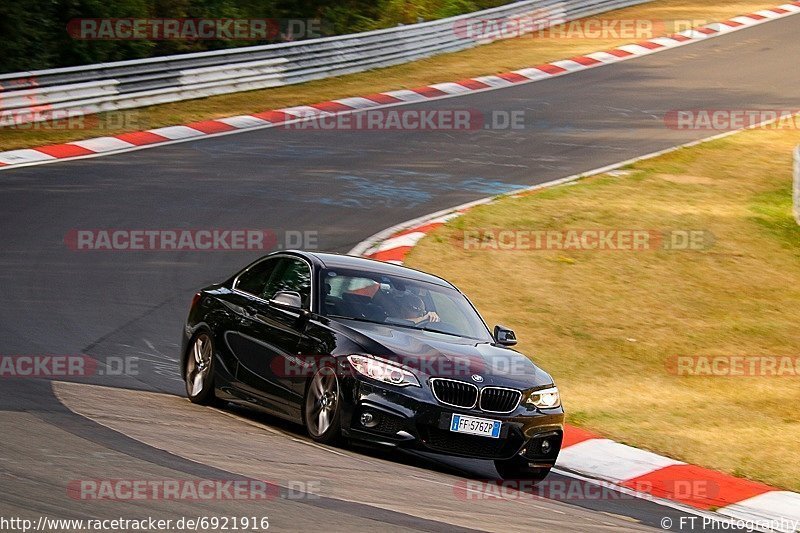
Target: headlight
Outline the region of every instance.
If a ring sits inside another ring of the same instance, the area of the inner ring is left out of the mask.
[[[549,388],[531,392],[525,402],[527,403],[541,409],[547,409],[559,407],[561,403],[560,399],[560,395],[557,387],[553,387]]]
[[[361,355],[350,355],[347,359],[356,371],[363,375],[381,382],[403,387],[408,386],[420,386],[419,382],[415,375],[409,371],[396,364]]]

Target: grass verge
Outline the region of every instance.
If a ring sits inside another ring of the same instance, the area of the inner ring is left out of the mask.
[[[611,30],[602,38],[578,38],[572,33],[563,32],[563,37],[548,36],[540,37],[525,36],[402,65],[356,74],[285,87],[251,91],[129,110],[121,113],[103,114],[82,123],[59,123],[0,128],[0,151],[59,143],[185,123],[313,103],[339,98],[413,87],[508,71],[611,48],[637,40],[624,35],[617,39]],[[662,0],[600,15],[600,19],[637,20],[653,21],[653,33],[642,36],[646,38],[672,33],[673,21],[695,21],[699,25],[774,6],[779,3],[754,0],[741,0],[720,5],[709,0]]]
[[[800,230],[791,212],[792,148],[800,142],[800,131],[754,130],[629,166],[626,170],[531,194],[506,198],[472,210],[426,237],[409,255],[407,265],[444,276],[467,291],[489,322],[513,326],[521,340],[518,348],[551,372],[562,390],[569,422],[598,431],[611,439],[693,463],[800,492],[800,462],[790,459],[800,455],[800,377],[765,377],[679,376],[670,369],[675,356],[790,356],[800,360]],[[696,251],[519,251],[465,250],[464,231],[495,229],[553,230],[598,229],[695,229],[713,233],[713,244]]]

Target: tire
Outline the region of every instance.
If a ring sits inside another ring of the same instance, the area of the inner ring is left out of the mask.
[[[495,460],[494,463],[499,475],[502,480],[521,480],[532,481],[536,483],[543,481],[547,476],[552,468],[548,467],[529,467],[529,461],[522,457],[518,456],[508,460]]]
[[[186,358],[183,375],[188,399],[193,403],[203,405],[210,405],[216,402],[214,390],[214,351],[213,342],[209,334],[205,332],[200,332],[193,339]]]
[[[329,367],[323,367],[316,372],[309,382],[303,404],[303,420],[309,435],[314,441],[324,444],[333,445],[338,444],[341,440],[341,394],[336,371]]]

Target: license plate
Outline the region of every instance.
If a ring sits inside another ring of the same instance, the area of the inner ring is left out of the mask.
[[[450,429],[453,432],[484,436],[492,438],[499,438],[502,424],[498,421],[456,414],[452,414]]]

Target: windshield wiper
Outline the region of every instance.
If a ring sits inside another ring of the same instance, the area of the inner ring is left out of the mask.
[[[414,328],[416,329],[443,334],[454,336],[461,338],[465,338],[475,340],[480,340],[468,336],[440,330],[424,326],[421,328]]]
[[[379,322],[371,320],[365,318],[345,316],[341,315],[334,315],[330,314],[328,315],[324,315],[328,318],[336,318],[350,320],[363,322],[382,325],[388,325],[384,322]]]
[[[356,321],[393,327],[398,327],[415,330],[416,331],[425,331],[454,336],[460,338],[480,341],[483,343],[489,342],[482,339],[454,333],[427,327],[428,326],[420,327],[392,322],[378,322],[364,318],[344,316],[342,315],[324,315],[329,318],[336,318]]]

